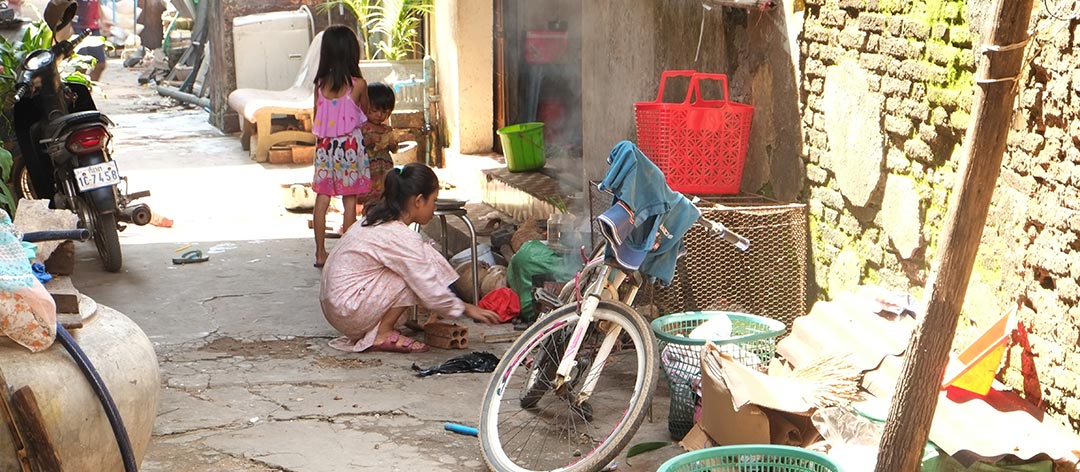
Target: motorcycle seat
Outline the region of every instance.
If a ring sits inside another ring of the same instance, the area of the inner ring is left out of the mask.
[[[42,135],[43,139],[56,139],[65,130],[73,126],[86,123],[100,122],[112,127],[113,123],[105,115],[98,111],[94,110],[85,111],[67,114],[48,122],[45,126]]]

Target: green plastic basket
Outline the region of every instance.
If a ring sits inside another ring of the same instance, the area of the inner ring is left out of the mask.
[[[667,378],[670,395],[668,429],[673,439],[680,440],[693,426],[695,409],[698,397],[697,390],[701,379],[700,352],[706,340],[689,339],[690,332],[705,322],[718,316],[727,316],[732,324],[731,337],[710,340],[724,351],[746,366],[765,369],[774,357],[776,340],[786,329],[783,322],[759,316],[741,313],[717,311],[694,311],[661,316],[652,322],[651,327],[658,339],[661,356],[661,365]]]
[[[724,446],[703,449],[679,455],[662,464],[656,472],[703,472],[707,471],[736,472],[841,472],[841,468],[823,454],[796,447],[775,445],[744,445],[740,446]]]

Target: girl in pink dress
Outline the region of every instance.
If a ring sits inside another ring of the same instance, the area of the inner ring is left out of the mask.
[[[323,32],[319,63],[314,82],[315,92],[313,131],[317,139],[312,189],[317,194],[313,218],[316,248],[315,267],[322,267],[328,255],[325,246],[326,213],[332,196],[342,196],[345,211],[342,232],[346,232],[355,221],[357,197],[369,194],[372,187],[368,158],[365,152],[360,127],[367,119],[364,110],[368,109],[367,85],[359,69],[360,52],[358,40],[352,30],[344,26],[334,24]]]
[[[433,218],[439,186],[435,172],[423,164],[415,163],[389,171],[385,177],[383,195],[364,207],[364,218],[359,227],[345,233],[328,257],[321,281],[320,302],[326,320],[344,336],[329,342],[332,347],[346,351],[426,352],[429,348],[426,344],[407,337],[396,330],[396,326],[408,307],[420,304],[439,316],[455,318],[463,315],[476,321],[493,324],[500,323],[497,313],[461,301],[448,288],[459,276],[437,250],[409,227],[412,223],[425,224]]]

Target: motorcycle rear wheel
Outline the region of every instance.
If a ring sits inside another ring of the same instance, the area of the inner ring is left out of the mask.
[[[29,173],[24,161],[20,155],[14,159],[12,167],[10,180],[14,191],[13,195],[16,201],[23,198],[30,199],[36,199],[37,195],[33,188]]]
[[[109,272],[119,272],[122,266],[122,254],[118,234],[118,228],[115,210],[106,214],[98,209],[92,199],[85,195],[80,198],[82,205],[88,210],[79,215],[93,231],[92,236],[104,269]],[[115,209],[115,203],[110,210]]]

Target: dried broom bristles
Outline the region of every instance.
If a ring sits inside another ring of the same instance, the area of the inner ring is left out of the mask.
[[[799,367],[788,373],[783,374],[784,377],[798,379],[805,382],[810,386],[805,393],[807,402],[819,408],[831,406],[849,406],[852,402],[860,399],[859,384],[863,373],[846,359],[836,355],[831,355],[818,358]]]

